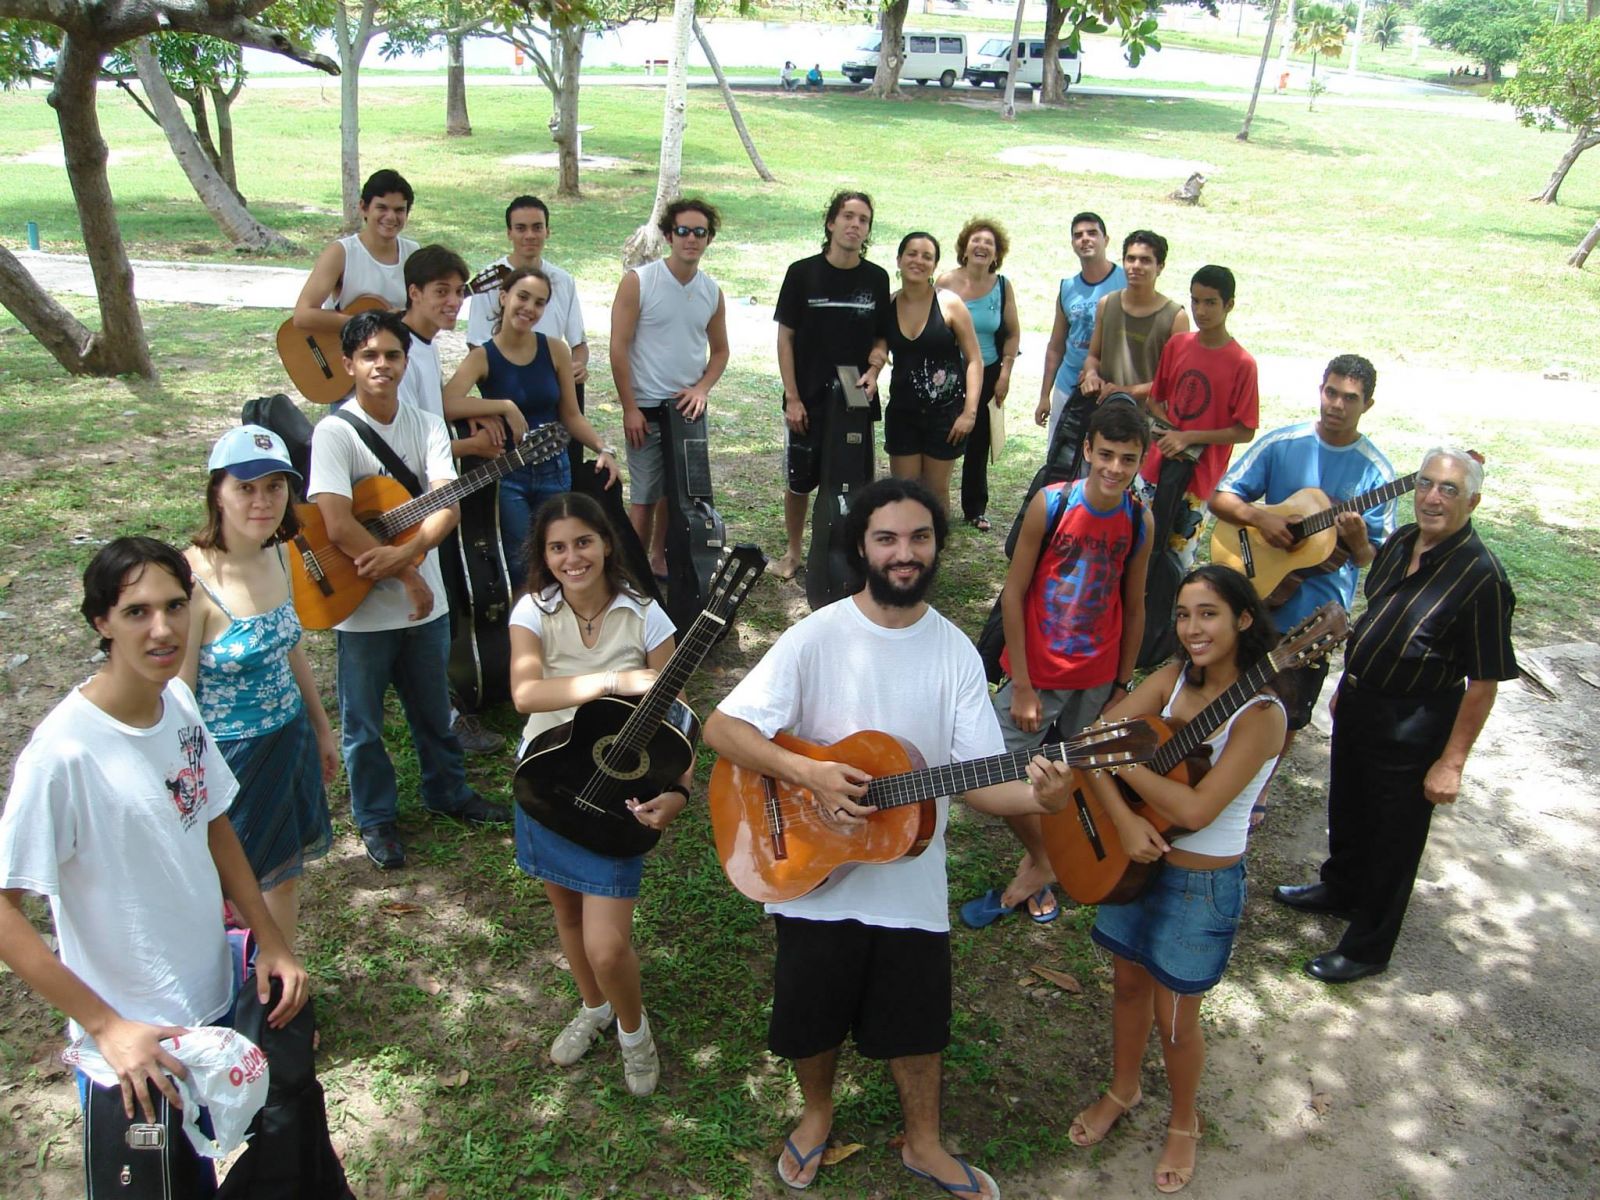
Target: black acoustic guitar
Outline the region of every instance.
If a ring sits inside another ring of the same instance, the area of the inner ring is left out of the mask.
[[[807,603],[815,610],[855,592],[862,582],[850,568],[849,550],[842,526],[853,495],[873,480],[875,471],[871,402],[858,387],[846,389],[840,380],[829,380],[825,400],[813,410],[813,419],[820,417],[824,426],[814,443],[822,446],[818,486],[813,504],[811,538],[806,567]]]
[[[663,403],[655,414],[661,426],[667,518],[665,551],[668,569],[666,610],[680,629],[686,627],[707,604],[710,580],[718,569],[725,542],[725,522],[714,506],[704,413],[696,421],[686,421],[674,402]]]
[[[655,847],[660,833],[639,822],[628,808],[629,800],[648,800],[679,779],[693,761],[699,733],[699,719],[677,698],[685,683],[730,626],[734,614],[750,588],[766,568],[766,556],[754,545],[742,544],[725,551],[707,590],[707,606],[694,620],[650,690],[642,698],[602,697],[579,706],[571,720],[536,737],[516,769],[512,791],[523,812],[553,831],[597,853],[620,858],[637,856]]]

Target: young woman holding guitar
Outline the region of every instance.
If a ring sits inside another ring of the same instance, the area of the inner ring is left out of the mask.
[[[538,267],[513,270],[501,285],[501,314],[490,341],[472,348],[444,389],[447,407],[466,397],[475,385],[485,398],[513,400],[531,428],[559,420],[577,444],[593,451],[608,477],[606,487],[613,486],[619,474],[615,451],[606,445],[578,406],[571,351],[566,342],[534,331],[552,295],[550,280]],[[534,562],[521,559],[532,516],[545,499],[567,492],[572,486],[570,461],[563,456],[523,467],[499,483],[499,512],[503,547],[510,579],[519,582]]]
[[[1283,704],[1270,689],[1252,698],[1210,737],[1212,765],[1193,787],[1140,766],[1122,769],[1119,778],[1161,816],[1192,832],[1165,840],[1149,822],[1129,809],[1108,773],[1093,772],[1089,779],[1134,861],[1164,860],[1150,885],[1130,903],[1100,905],[1091,937],[1114,956],[1113,1071],[1108,1090],[1075,1118],[1068,1135],[1079,1147],[1096,1145],[1141,1098],[1139,1072],[1152,1023],[1160,1032],[1172,1103],[1166,1146],[1155,1171],[1155,1187],[1164,1194],[1179,1191],[1192,1178],[1201,1129],[1196,1099],[1205,1050],[1198,1015],[1202,996],[1220,980],[1230,955],[1245,898],[1244,854],[1250,809],[1272,774],[1287,726]],[[1207,564],[1190,572],[1180,584],[1176,605],[1177,661],[1160,669],[1106,714],[1113,720],[1155,713],[1180,723],[1196,716],[1275,646],[1271,619],[1246,578],[1230,568]]]
[[[643,696],[674,653],[674,627],[659,605],[643,597],[616,555],[616,534],[596,500],[569,492],[546,501],[536,513],[525,547],[528,592],[517,601],[510,618],[512,700],[519,712],[529,713],[521,751],[541,733],[571,719],[577,706],[605,695]],[[638,1097],[652,1093],[659,1078],[659,1059],[643,1006],[639,962],[631,942],[633,913],[641,881],[643,856],[621,859],[595,853],[544,827],[518,807],[514,815],[517,862],[526,874],[543,880],[555,914],[559,937],[582,999],[582,1009],[554,1040],[549,1057],[560,1066],[576,1063],[614,1018],[617,1022],[628,1091]],[[662,830],[683,810],[692,784],[692,766],[676,784],[632,808],[637,821]]]
[[[273,918],[291,949],[294,945],[299,906],[297,884],[306,862],[327,854],[333,836],[324,787],[338,769],[340,752],[314,681],[291,596],[289,571],[282,546],[301,528],[290,505],[291,476],[299,480],[282,439],[261,426],[243,425],[230,430],[217,442],[210,457],[205,523],[186,552],[197,586],[190,604],[191,632],[181,673],[195,692],[202,716],[240,786],[229,814]]]

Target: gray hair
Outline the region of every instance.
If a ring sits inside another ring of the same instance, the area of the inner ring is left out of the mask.
[[[1436,458],[1451,459],[1461,465],[1465,473],[1466,492],[1469,497],[1480,495],[1483,481],[1483,465],[1476,460],[1465,450],[1458,447],[1448,445],[1431,447],[1422,458],[1419,473],[1424,472],[1429,462]]]

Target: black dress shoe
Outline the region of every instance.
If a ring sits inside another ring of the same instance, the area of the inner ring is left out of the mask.
[[[1275,888],[1273,894],[1275,900],[1289,907],[1308,912],[1333,915],[1348,919],[1353,918],[1354,910],[1339,901],[1337,895],[1327,884],[1319,882],[1307,885],[1281,885]]]
[[[1382,973],[1387,970],[1388,963],[1361,963],[1348,958],[1339,952],[1335,951],[1316,956],[1305,965],[1306,973],[1319,980],[1328,983],[1346,983]]]

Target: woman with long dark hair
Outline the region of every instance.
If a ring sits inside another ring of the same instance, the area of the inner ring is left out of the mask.
[[[1213,765],[1193,788],[1138,765],[1119,775],[1160,816],[1191,832],[1164,840],[1149,821],[1131,811],[1106,773],[1090,773],[1091,783],[1134,861],[1162,863],[1147,889],[1129,903],[1100,905],[1092,932],[1093,940],[1114,956],[1113,1074],[1106,1092],[1074,1119],[1068,1135],[1079,1147],[1096,1145],[1141,1098],[1140,1069],[1152,1024],[1159,1030],[1171,1097],[1167,1142],[1155,1171],[1155,1186],[1163,1193],[1177,1192],[1192,1179],[1202,1125],[1195,1103],[1206,1051],[1199,1021],[1200,998],[1220,980],[1229,959],[1245,899],[1244,854],[1251,808],[1272,774],[1287,729],[1283,703],[1270,687],[1245,701],[1208,739]],[[1181,722],[1193,719],[1272,649],[1277,639],[1270,617],[1248,581],[1232,568],[1209,564],[1191,571],[1180,583],[1174,615],[1180,650],[1177,660],[1160,669],[1105,715],[1112,720],[1155,713]]]
[[[585,495],[566,493],[547,500],[535,514],[523,553],[528,565],[527,587],[510,616],[512,700],[519,712],[528,713],[521,752],[541,733],[570,720],[579,705],[607,695],[638,696],[647,692],[674,652],[674,626],[659,606],[644,596],[619,560],[616,532],[598,503]],[[633,916],[642,877],[643,856],[616,858],[590,851],[532,819],[519,807],[514,815],[517,863],[526,874],[543,880],[582,1006],[553,1042],[549,1057],[559,1065],[574,1065],[615,1019],[628,1091],[638,1097],[652,1093],[659,1079],[659,1058],[643,1006],[639,962],[631,941]],[[633,807],[634,818],[651,829],[663,830],[685,807],[693,780],[691,767],[675,784]]]

